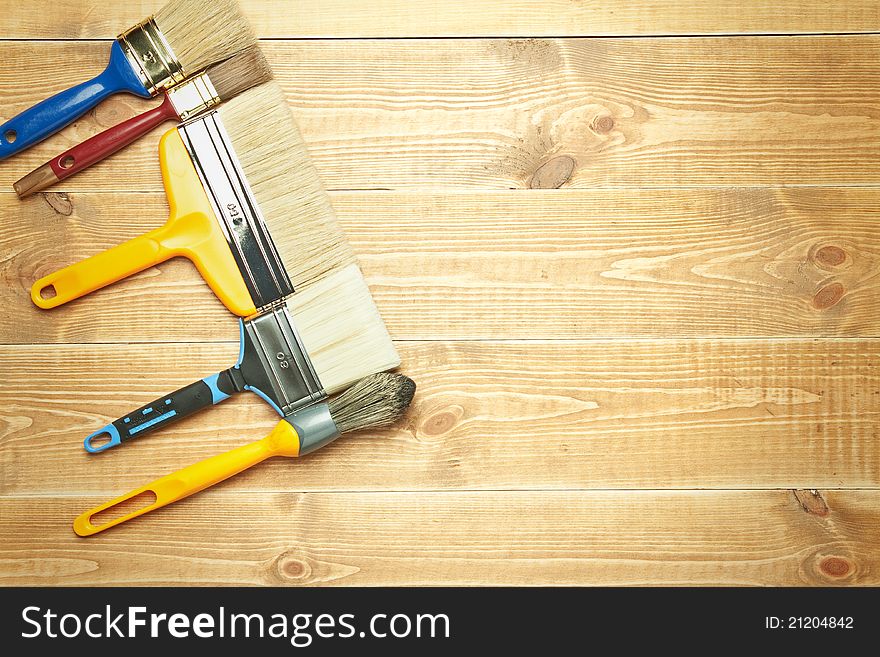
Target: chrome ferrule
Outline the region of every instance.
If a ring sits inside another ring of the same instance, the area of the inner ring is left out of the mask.
[[[242,377],[255,392],[261,392],[275,403],[280,414],[285,415],[326,398],[326,393],[285,303],[275,307],[243,322],[243,352],[240,367]]]
[[[117,39],[132,68],[151,95],[155,95],[161,91],[170,88],[187,78],[183,68],[164,36],[156,24],[154,19],[151,17],[119,35]]]
[[[294,289],[251,188],[228,135],[216,110],[190,120],[177,128],[196,169],[246,286],[259,311],[278,303],[293,293]]]
[[[167,91],[167,95],[175,110],[182,121],[186,121],[207,111],[220,103],[220,98],[207,74],[203,72]]]

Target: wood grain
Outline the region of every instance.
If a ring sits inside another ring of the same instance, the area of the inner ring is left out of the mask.
[[[880,528],[880,492],[819,491],[688,491],[504,493],[238,494],[214,489],[90,539],[77,539],[69,527],[73,517],[100,500],[90,497],[0,497],[0,584],[103,585],[390,585],[487,584],[520,585],[551,581],[559,584],[654,585],[879,585],[880,563],[875,539]],[[31,531],[54,537],[35,549]]]
[[[314,41],[266,43],[268,56],[294,110],[318,169],[328,189],[476,188],[487,189],[529,188],[537,178],[572,187],[636,187],[772,185],[877,185],[880,180],[880,39],[855,37],[774,37],[633,39],[519,39]],[[0,42],[0,87],[4,88],[3,119],[8,117],[86,73],[100,70],[107,56],[107,43],[55,42]],[[64,183],[65,190],[160,190],[156,151],[158,131],[108,162]],[[3,179],[12,181],[93,133],[149,106],[148,101],[118,96],[49,141],[0,166]],[[535,175],[556,158],[573,165],[566,177]]]
[[[265,403],[248,394],[97,458],[82,451],[84,435],[151,399],[233,363],[238,326],[186,262],[172,261],[51,313],[33,308],[26,291],[37,277],[161,224],[166,212],[155,148],[162,130],[52,192],[23,202],[0,192],[0,513],[0,585],[327,585],[512,584],[880,585],[880,339],[880,43],[874,34],[821,35],[880,32],[880,5],[874,0],[579,1],[335,0],[243,0],[285,93],[403,359],[420,388],[409,416],[394,429],[349,436],[303,460],[273,460],[199,495],[91,540],[76,539],[70,525],[79,512],[164,473],[264,435],[278,419]],[[164,0],[38,0],[26,4],[0,0],[0,121],[105,67],[108,39],[157,9]],[[0,166],[5,185],[79,141],[156,103],[117,96],[49,140]]]
[[[405,0],[372,0],[365,2],[342,0],[268,0],[240,0],[260,36],[273,38],[322,37],[538,36],[743,33],[870,32],[880,31],[880,12],[874,0],[848,0],[844,2],[826,2],[822,0],[709,0],[696,3],[683,0],[645,0],[593,2],[574,0],[479,0],[424,0],[418,3]],[[146,17],[164,4],[164,0],[131,0],[121,3],[110,0],[36,0],[23,4],[9,0],[0,0],[1,36],[7,38],[114,38],[118,33]]]
[[[572,190],[476,193],[334,193],[331,197],[393,337],[400,339],[433,339],[733,336],[877,336],[880,332],[880,189],[797,189],[657,190]],[[0,339],[3,343],[225,341],[237,336],[236,324],[187,261],[173,261],[58,309],[44,312],[31,304],[29,286],[41,276],[160,225],[168,214],[163,194],[77,194],[36,196],[21,204],[12,194],[0,194],[0,213],[7,219],[0,240],[0,253],[8,254],[0,269],[0,304],[14,311],[0,316]]]
[[[397,429],[346,437],[305,460],[277,459],[241,475],[227,485],[229,490],[372,490],[641,488],[880,487],[880,342],[852,340],[594,341],[582,342],[474,342],[402,343],[402,370],[418,382],[417,398],[405,421]],[[185,384],[234,364],[237,345],[70,345],[4,348],[0,365],[7,374],[0,398],[3,414],[0,437],[0,493],[10,495],[88,493],[113,497],[197,460],[263,437],[279,419],[265,403],[248,393],[165,430],[96,457],[83,451],[81,440],[110,421]]]

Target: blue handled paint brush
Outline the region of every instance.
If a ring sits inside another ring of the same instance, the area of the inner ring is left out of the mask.
[[[104,71],[96,77],[57,94],[20,113],[0,126],[0,160],[20,152],[57,132],[111,95],[124,92],[147,98],[157,95],[210,65],[226,59],[255,44],[256,38],[235,0],[172,0],[151,17],[122,33],[111,46],[109,63]]]

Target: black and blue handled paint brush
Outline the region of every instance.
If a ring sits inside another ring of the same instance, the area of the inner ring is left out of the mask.
[[[279,415],[284,416],[347,387],[362,377],[397,367],[399,358],[357,266],[350,266],[302,289],[282,303],[256,316],[240,321],[240,356],[235,365],[164,396],[114,421],[87,437],[84,442],[85,449],[94,454],[160,429],[199,410],[219,403],[240,392],[249,391],[263,398]]]
[[[104,71],[92,79],[74,86],[43,101],[8,120],[0,126],[0,160],[14,155],[52,135],[113,94],[125,92],[145,98],[150,98],[170,88],[212,64],[222,61],[256,44],[256,37],[235,0],[171,0],[154,15],[122,33],[111,46],[109,63]]]

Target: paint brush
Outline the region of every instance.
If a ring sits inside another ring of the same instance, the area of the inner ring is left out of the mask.
[[[334,440],[343,433],[391,425],[402,416],[412,401],[416,386],[412,380],[402,375],[382,373],[365,378],[338,396],[327,401],[307,407],[282,419],[269,435],[261,440],[207,459],[159,479],[88,511],[76,518],[73,525],[75,533],[80,536],[89,536],[199,492],[274,456],[297,457],[310,453]],[[139,497],[148,504],[102,524],[94,525],[94,516]]]
[[[57,94],[20,113],[0,126],[0,160],[13,155],[52,135],[112,94],[126,92],[145,98],[152,97],[212,64],[224,60],[256,43],[256,38],[235,0],[171,0],[154,15],[122,33],[111,46],[109,63],[104,71],[96,77]]]
[[[221,403],[239,392],[250,391],[265,400],[279,415],[284,416],[346,388],[365,376],[395,368],[399,363],[399,357],[380,317],[357,265],[352,264],[301,289],[284,303],[254,317],[240,321],[240,355],[236,365],[163,396],[116,420],[87,437],[83,445],[88,452],[96,453],[144,436],[209,406]]]
[[[209,286],[233,313],[246,318],[292,294],[296,286],[306,285],[355,262],[354,256],[342,233],[280,88],[273,80],[243,92],[210,112],[169,131],[159,142],[160,166],[171,212],[164,226],[44,277],[31,286],[32,301],[41,308],[53,308],[176,256],[192,259]]]
[[[163,102],[156,107],[108,129],[63,152],[14,183],[13,187],[20,198],[39,192],[90,167],[129,145],[158,126],[169,121],[181,122],[194,117],[231,98],[272,78],[271,70],[258,46],[253,46],[228,59],[214,65],[165,92]]]

